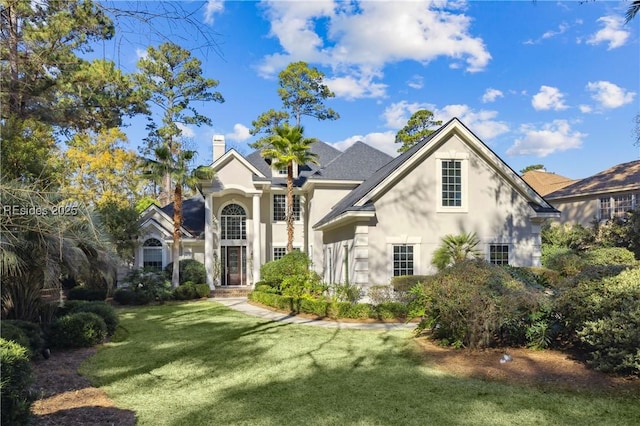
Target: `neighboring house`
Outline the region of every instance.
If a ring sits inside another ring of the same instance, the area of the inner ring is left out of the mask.
[[[577,181],[554,173],[547,172],[544,170],[532,170],[523,174],[522,177],[534,190],[544,197],[548,194],[561,189]]]
[[[549,194],[545,197],[553,206],[562,211],[561,223],[575,223],[588,226],[595,221],[600,221],[623,215],[628,211],[640,207],[640,160],[617,165],[594,175],[578,181],[570,185]]]
[[[324,142],[315,142],[311,148],[318,156],[320,165],[296,165],[294,211],[296,217],[294,248],[307,252],[315,269],[326,282],[348,282],[363,285],[386,284],[393,276],[435,273],[431,263],[432,255],[445,235],[476,232],[486,259],[494,263],[527,266],[540,265],[540,226],[547,218],[558,219],[560,213],[528,185],[490,149],[457,119],[453,119],[399,157],[393,158],[359,141],[342,153]],[[210,287],[221,286],[252,285],[259,281],[260,265],[282,257],[286,252],[285,195],[285,171],[274,168],[256,152],[244,157],[234,150],[225,152],[224,139],[215,135],[213,168],[215,177],[203,186],[202,196],[185,201],[185,206],[181,258],[193,258],[204,262]],[[171,205],[163,208],[152,206],[143,213],[136,266],[164,267],[171,259]]]

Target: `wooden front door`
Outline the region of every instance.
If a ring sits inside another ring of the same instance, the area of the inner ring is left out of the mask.
[[[241,254],[241,247],[233,247],[229,246],[231,247],[227,247],[227,266],[228,276],[227,285],[241,285],[242,281]]]

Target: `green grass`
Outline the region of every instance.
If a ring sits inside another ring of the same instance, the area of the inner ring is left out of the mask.
[[[640,416],[640,395],[615,396],[602,393],[580,393],[558,392],[454,377],[422,364],[416,354],[417,347],[408,332],[344,330],[271,322],[249,317],[212,302],[199,302],[127,309],[120,311],[122,329],[114,339],[83,365],[81,372],[106,391],[119,408],[135,410],[140,425],[429,425],[636,425]]]

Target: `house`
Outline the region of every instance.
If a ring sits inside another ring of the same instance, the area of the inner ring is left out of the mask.
[[[600,221],[623,215],[628,211],[640,207],[640,160],[637,160],[616,165],[608,169],[550,193],[545,197],[553,206],[562,211],[560,223],[575,223],[588,226],[595,221]]]
[[[432,255],[444,235],[476,232],[487,260],[494,263],[521,266],[540,265],[540,226],[546,219],[559,217],[560,213],[525,182],[458,119],[452,119],[402,155],[393,158],[363,143],[356,143],[343,152],[323,142],[315,142],[311,148],[318,156],[320,165],[295,165],[294,209],[295,219],[294,247],[309,254],[315,270],[328,282],[348,282],[361,285],[387,284],[393,276],[435,273],[431,263]],[[233,149],[226,152],[224,138],[215,135],[213,143],[215,177],[203,185],[201,196],[185,201],[185,218],[182,230],[181,258],[195,258],[205,264],[209,286],[253,286],[258,280],[262,263],[282,257],[286,252],[285,195],[285,171],[274,167],[256,152],[245,157]],[[163,267],[169,262],[172,242],[171,205],[161,208],[152,205],[141,218],[140,246],[136,258],[137,266]]]
[[[576,180],[554,173],[548,172],[543,169],[541,170],[532,170],[525,172],[522,176],[523,180],[531,186],[536,192],[544,197],[555,191],[563,188],[576,182]]]

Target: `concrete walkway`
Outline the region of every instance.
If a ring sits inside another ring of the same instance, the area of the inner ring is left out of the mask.
[[[312,319],[300,317],[294,315],[277,312],[250,304],[245,296],[242,298],[211,298],[207,300],[214,301],[235,310],[252,316],[275,321],[297,324],[316,326],[329,328],[350,329],[377,330],[400,330],[411,331],[416,327],[416,323],[370,323],[344,322],[337,320],[330,320]]]

